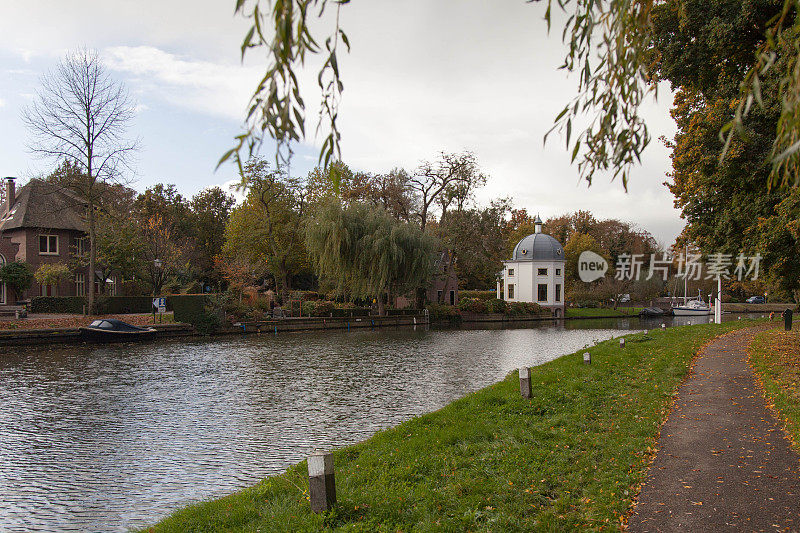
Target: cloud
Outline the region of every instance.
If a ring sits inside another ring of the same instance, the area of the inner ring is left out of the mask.
[[[3,108],[6,104],[5,100],[1,98],[0,99],[0,108]]]
[[[226,118],[241,120],[252,89],[260,71],[256,68],[222,64],[179,56],[151,46],[119,46],[107,48],[103,51],[104,60],[109,68],[125,75],[128,82],[141,98],[152,98],[164,100],[173,105]]]

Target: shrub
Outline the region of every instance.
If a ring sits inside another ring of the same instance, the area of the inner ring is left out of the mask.
[[[326,317],[331,315],[335,308],[334,303],[329,301],[316,301],[311,316],[320,317]]]
[[[545,316],[551,314],[551,310],[542,308],[539,304],[527,302],[511,302],[507,306],[506,314],[510,316]]]
[[[450,321],[460,320],[461,317],[458,309],[452,306],[440,304],[432,304],[425,306],[429,313],[430,320],[452,320]]]
[[[176,295],[169,298],[167,302],[171,302],[174,312],[176,322],[182,322],[192,324],[198,332],[208,335],[217,330],[222,323],[221,311],[224,307],[224,301],[222,297],[216,296],[194,295]]]
[[[487,301],[475,298],[461,298],[458,306],[460,310],[478,314],[483,314],[488,312]]]
[[[502,314],[506,313],[508,305],[506,301],[496,298],[487,301],[486,304],[488,313]]]

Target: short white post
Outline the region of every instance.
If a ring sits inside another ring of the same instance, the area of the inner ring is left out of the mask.
[[[584,364],[591,364],[591,356],[589,352],[585,352],[583,355],[583,360]]]
[[[666,324],[664,323],[661,324],[661,329],[664,330],[666,329]]]
[[[519,368],[520,391],[522,398],[531,398],[532,396],[531,373],[531,369],[528,367]]]
[[[620,338],[620,348],[624,348],[626,344],[626,342],[625,338]]]
[[[336,504],[336,496],[333,454],[317,451],[308,458],[310,505],[312,511],[317,513],[330,510]]]

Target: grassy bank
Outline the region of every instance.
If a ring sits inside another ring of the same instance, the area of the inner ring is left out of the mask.
[[[785,424],[794,444],[795,450],[800,451],[800,381],[800,330],[796,329],[788,332],[781,330],[770,330],[756,336],[749,352],[751,366],[761,381],[768,403],[775,408]]]
[[[505,380],[456,401],[442,409],[381,432],[363,443],[338,450],[335,455],[338,506],[331,512],[320,516],[309,512],[306,464],[302,463],[255,486],[222,499],[187,507],[156,525],[149,531],[317,531],[324,529],[347,531],[510,531],[582,529],[617,529],[624,521],[648,465],[662,420],[668,411],[674,391],[687,372],[696,351],[716,335],[747,325],[749,320],[717,325],[698,325],[630,335],[624,350],[615,339],[590,348],[594,363],[583,365],[581,351],[532,369],[533,399],[520,398],[517,372],[511,373]]]
[[[566,318],[613,317],[636,316],[643,309],[639,307],[632,307],[630,308],[620,308],[616,309],[604,308],[567,308],[565,314]]]

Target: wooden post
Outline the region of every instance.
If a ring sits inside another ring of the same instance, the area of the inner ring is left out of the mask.
[[[584,364],[591,364],[591,356],[589,352],[585,352],[583,355],[583,360]]]
[[[310,506],[312,511],[317,513],[330,510],[336,504],[336,496],[333,454],[317,451],[308,458],[309,485],[310,497]]]
[[[520,388],[521,396],[524,398],[531,398],[532,394],[531,377],[531,372],[529,367],[520,367],[519,372]]]
[[[620,338],[620,348],[625,348],[626,344],[626,342],[625,338]]]

